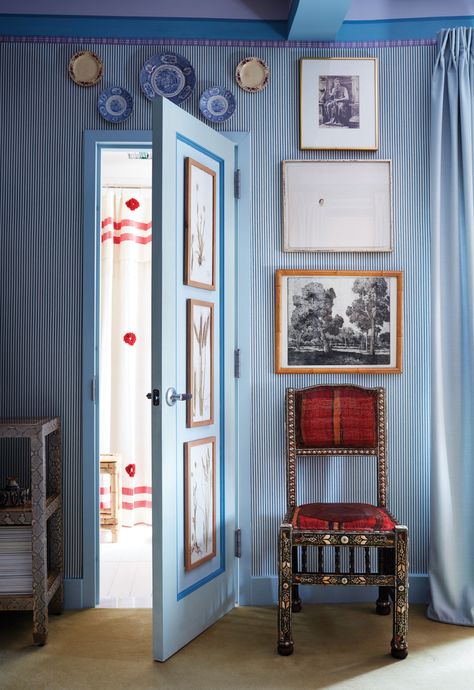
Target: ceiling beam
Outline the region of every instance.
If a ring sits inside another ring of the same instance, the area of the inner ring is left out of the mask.
[[[293,0],[288,17],[288,40],[334,41],[337,34],[351,4],[351,0]]]

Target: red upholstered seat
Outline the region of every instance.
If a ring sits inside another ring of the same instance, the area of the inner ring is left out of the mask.
[[[372,389],[358,389],[352,386],[319,386],[309,389],[303,389],[295,392],[295,410],[298,423],[296,429],[296,438],[297,446],[301,448],[375,448],[377,444],[377,392]]]
[[[383,508],[365,503],[310,503],[296,507],[292,521],[293,527],[297,529],[318,530],[369,531],[389,531],[394,529],[395,523],[388,513]]]

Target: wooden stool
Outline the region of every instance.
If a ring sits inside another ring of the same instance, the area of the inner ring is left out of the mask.
[[[110,507],[106,508],[100,507],[100,525],[107,527],[118,527],[120,523],[121,493],[119,463],[119,455],[112,454],[100,454],[100,475],[110,475]]]

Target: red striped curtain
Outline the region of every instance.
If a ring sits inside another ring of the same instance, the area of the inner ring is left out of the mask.
[[[120,457],[122,502],[121,525],[129,527],[139,523],[151,524],[151,410],[146,395],[150,388],[151,372],[151,190],[123,189],[103,189],[101,211],[101,293],[100,316],[100,453],[114,453]]]

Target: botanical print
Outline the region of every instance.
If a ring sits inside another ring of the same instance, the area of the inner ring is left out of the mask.
[[[192,398],[188,404],[188,426],[195,426],[213,423],[213,304],[196,300],[188,300],[188,346],[189,350],[188,375],[188,389],[192,394]]]
[[[185,519],[185,570],[190,570],[214,557],[216,553],[215,512],[215,436],[205,439],[185,443],[186,514]]]
[[[401,274],[361,273],[328,275],[308,272],[309,275],[290,275],[282,281],[278,297],[280,313],[277,318],[282,335],[279,345],[277,366],[290,371],[307,370],[362,371],[371,370],[400,371],[401,315],[401,305],[398,300],[401,295]]]
[[[360,128],[359,113],[359,76],[337,76],[319,75],[319,127],[333,127],[356,128]]]
[[[215,229],[215,172],[190,158],[186,158],[186,183],[187,187],[186,204],[186,268],[185,283],[207,289],[215,289],[214,281]]]

